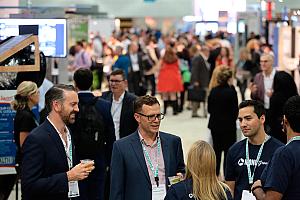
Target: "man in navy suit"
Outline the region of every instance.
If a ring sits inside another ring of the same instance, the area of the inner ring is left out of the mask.
[[[75,130],[81,130],[79,126],[83,125],[75,122],[71,128],[75,138],[76,154],[79,159],[90,159],[94,160],[95,164],[95,169],[86,180],[80,182],[79,186],[81,195],[80,194],[80,199],[84,199],[91,200],[95,199],[99,200],[103,199],[105,178],[105,169],[110,165],[113,142],[115,141],[114,124],[110,112],[111,103],[102,99],[98,98],[96,101],[95,106],[98,113],[99,120],[102,120],[101,124],[103,125],[104,131],[104,148],[99,148],[97,151],[88,153],[80,143],[80,132]],[[75,86],[78,91],[79,105],[88,104],[95,100],[95,96],[93,94],[90,90],[93,80],[93,74],[89,69],[85,69],[81,68],[76,71],[73,78],[75,83]]]
[[[111,179],[110,200],[142,200],[163,199],[166,193],[166,190],[169,184],[168,177],[180,175],[185,172],[181,140],[179,137],[159,131],[160,122],[164,116],[160,111],[160,104],[156,98],[149,95],[138,97],[134,105],[134,116],[139,125],[137,130],[132,134],[115,142],[113,148],[111,167]]]
[[[75,165],[74,148],[70,132],[66,125],[74,123],[75,119],[75,115],[78,110],[78,97],[74,87],[65,85],[58,85],[51,88],[45,95],[46,103],[46,107],[49,112],[49,114],[45,122],[33,130],[26,139],[23,145],[23,158],[21,176],[21,186],[23,199],[38,200],[42,199],[47,200],[66,200],[79,195],[78,185],[78,181],[87,178],[90,172],[94,169],[93,162],[82,164],[82,163]]]
[[[115,128],[115,135],[117,140],[126,136],[132,133],[137,129],[138,125],[134,117],[133,106],[136,96],[126,91],[127,85],[128,85],[126,77],[124,71],[121,69],[115,69],[110,75],[109,82],[111,91],[106,92],[102,93],[102,98],[111,102],[111,106],[110,110],[114,122]]]

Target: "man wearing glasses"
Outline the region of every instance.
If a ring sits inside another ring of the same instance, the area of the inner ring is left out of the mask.
[[[160,104],[156,98],[148,95],[144,96],[138,97],[134,104],[134,116],[138,124],[138,129],[132,134],[124,138],[119,140],[114,143],[111,167],[111,177],[110,200],[139,200],[141,199],[148,200],[164,199],[167,187],[170,183],[168,177],[180,175],[185,172],[185,168],[181,140],[179,137],[159,131],[160,123],[164,116],[160,111]]]
[[[120,69],[115,69],[111,74],[109,79],[110,91],[102,93],[102,98],[106,100],[111,102],[111,114],[113,119],[115,131],[116,140],[126,136],[132,133],[136,130],[138,125],[135,119],[134,120],[133,104],[136,97],[135,95],[128,92],[126,90],[128,84],[126,79],[125,72]]]

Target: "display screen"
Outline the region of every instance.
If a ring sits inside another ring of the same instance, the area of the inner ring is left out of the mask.
[[[66,19],[0,19],[0,40],[3,40],[11,36],[16,36],[22,34],[26,34],[30,33],[36,35],[38,35],[40,52],[41,50],[46,56],[53,57],[66,57],[67,53],[67,42]]]
[[[196,22],[195,29],[195,34],[201,36],[202,39],[208,32],[216,33],[217,32],[219,27],[218,26],[218,22],[210,21],[212,22]]]

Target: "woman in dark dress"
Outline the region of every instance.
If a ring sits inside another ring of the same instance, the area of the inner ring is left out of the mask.
[[[187,160],[186,175],[185,180],[171,186],[166,195],[165,200],[188,200],[192,199],[197,200],[203,199],[212,200],[228,200],[232,199],[231,194],[227,185],[218,180],[215,172],[216,168],[216,159],[214,151],[210,145],[206,142],[201,140],[194,143],[189,151]]]
[[[210,115],[208,127],[211,131],[212,138],[213,142],[213,147],[216,154],[216,161],[217,163],[216,172],[218,176],[220,172],[221,155],[224,150],[224,158],[226,161],[226,157],[229,147],[233,145],[236,140],[236,121],[238,114],[238,101],[237,94],[232,84],[232,77],[233,73],[231,69],[227,68],[221,68],[216,77],[218,83],[216,87],[212,88],[208,97],[208,111]]]
[[[36,127],[38,126],[38,123],[34,115],[31,110],[34,106],[38,104],[39,100],[39,92],[36,83],[29,81],[23,81],[17,88],[17,94],[15,95],[15,99],[11,103],[12,108],[17,111],[16,112],[16,113],[14,121],[14,136],[15,142],[17,146],[16,163],[20,165],[21,161],[21,150],[22,145],[30,131],[31,131]]]
[[[287,73],[283,71],[280,71],[275,73],[273,84],[273,91],[272,95],[270,99],[270,106],[269,110],[270,126],[271,130],[269,134],[284,143],[288,142],[287,141],[287,137],[286,134],[282,131],[282,127],[281,123],[283,118],[283,107],[288,98],[293,96],[298,95],[297,88],[292,76]]]

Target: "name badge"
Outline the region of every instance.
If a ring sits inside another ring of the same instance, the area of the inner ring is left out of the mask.
[[[241,200],[256,200],[255,196],[251,193],[250,194],[249,190],[243,190],[242,195],[242,196]]]
[[[69,182],[68,183],[69,188],[68,197],[70,198],[77,197],[79,196],[79,192],[78,181],[71,181]]]
[[[152,185],[152,200],[164,200],[164,199],[166,195],[166,189],[165,185],[161,185],[157,186],[158,185]]]

